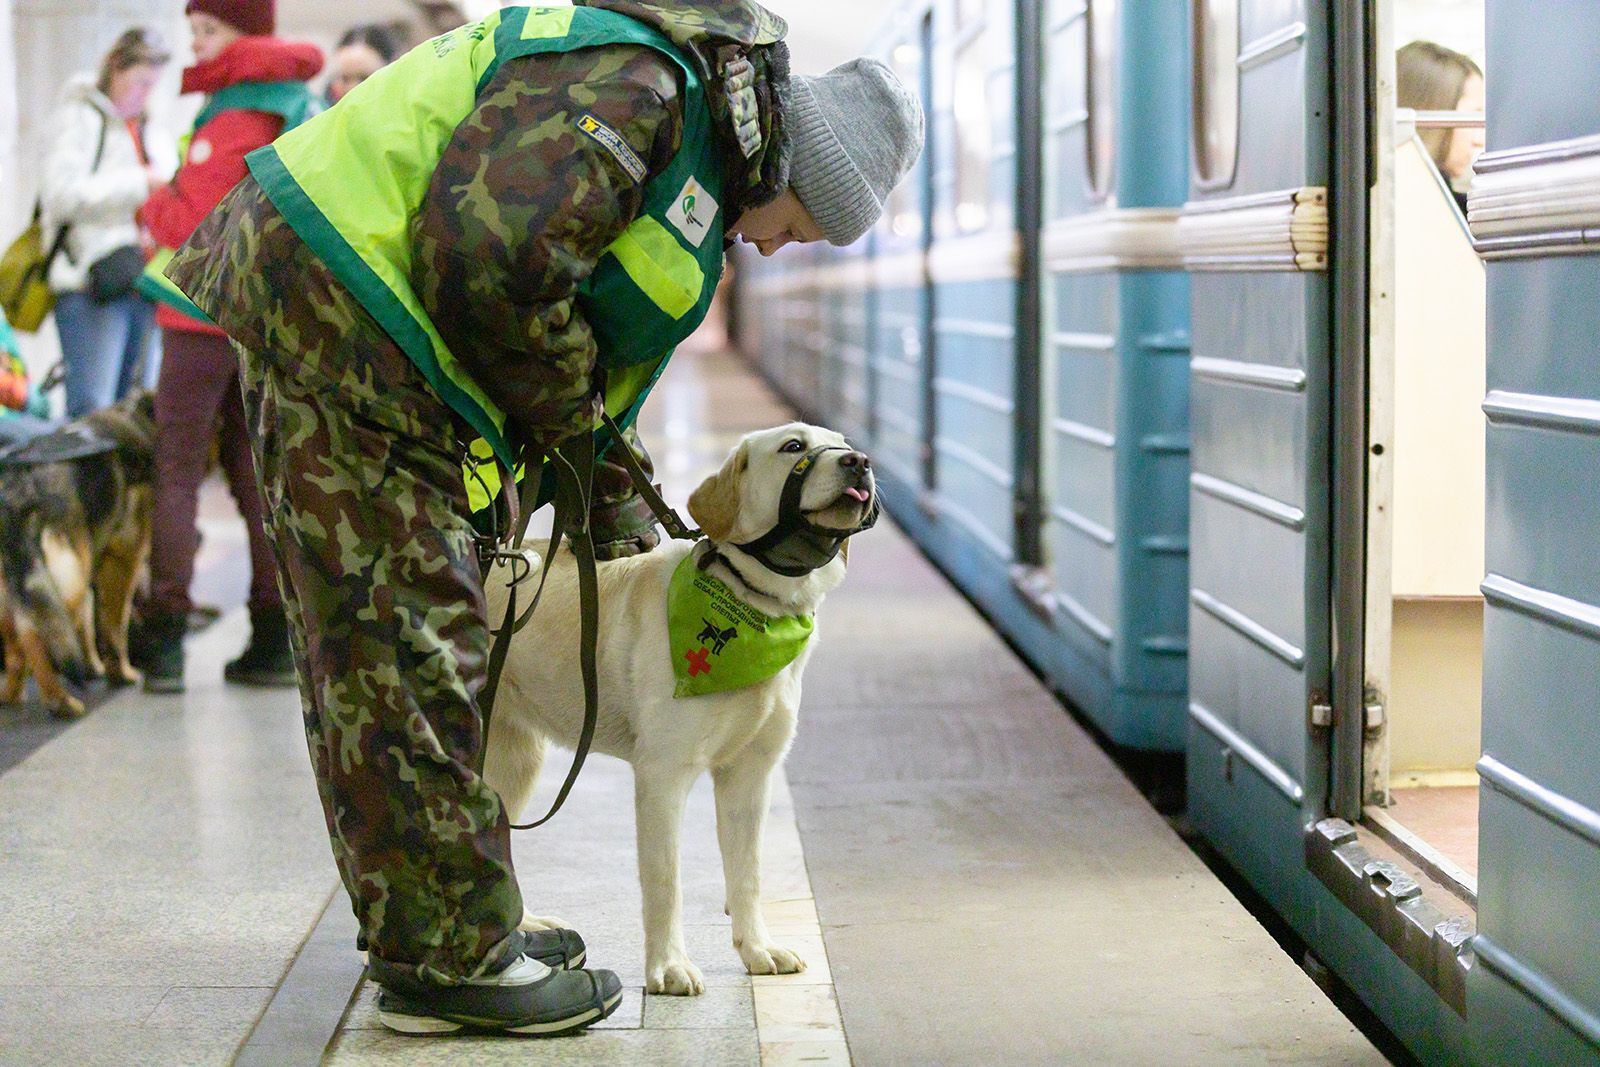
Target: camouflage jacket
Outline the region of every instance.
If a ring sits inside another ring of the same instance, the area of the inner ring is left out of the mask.
[[[529,442],[540,448],[592,426],[595,343],[575,301],[576,288],[640,209],[644,183],[665,168],[679,144],[683,123],[679,85],[667,59],[636,45],[616,45],[508,60],[480,93],[475,111],[456,128],[412,225],[414,289],[454,355]],[[309,283],[289,269],[306,251],[260,190],[247,182],[196,233],[168,272],[237,341],[276,362],[300,365],[300,353],[333,351],[353,326],[367,334],[380,328],[331,276]],[[779,95],[788,75],[783,21],[750,0],[705,0],[667,5],[628,0],[589,0],[650,24],[681,46],[707,80],[719,153],[726,163],[727,217],[777,194],[788,179]],[[649,169],[638,181],[595,140],[576,136],[572,119],[590,111],[620,134]]]

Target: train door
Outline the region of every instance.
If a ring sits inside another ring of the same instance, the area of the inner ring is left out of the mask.
[[[1594,61],[1600,10],[1595,4],[1489,0],[1487,21],[1488,151],[1478,162],[1468,211],[1479,249],[1488,262],[1487,497],[1483,712],[1476,964],[1469,978],[1468,1020],[1484,1062],[1600,1064],[1600,696],[1600,348],[1600,207],[1600,64]]]
[[[927,387],[931,324],[926,259],[932,235],[931,214],[930,158],[938,133],[930,127],[927,146],[906,178],[894,189],[874,235],[869,275],[872,292],[868,375],[874,462],[913,494],[927,489],[929,427]],[[886,59],[904,84],[916,88],[930,116],[932,15],[925,7],[901,11]]]
[[[1308,912],[1302,832],[1325,810],[1329,790],[1326,720],[1332,696],[1330,633],[1330,344],[1333,303],[1327,257],[1333,7],[1331,0],[1194,0],[1193,139],[1191,194],[1180,221],[1180,238],[1192,288],[1188,790],[1191,818],[1284,915]]]

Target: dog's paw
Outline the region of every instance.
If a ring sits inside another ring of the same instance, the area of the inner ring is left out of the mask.
[[[749,974],[756,975],[792,974],[805,971],[806,965],[803,959],[793,951],[768,943],[749,943],[736,946]]]
[[[685,958],[658,965],[647,965],[647,993],[685,996],[698,996],[704,992],[704,981],[699,968]]]
[[[525,931],[575,929],[572,925],[563,919],[551,916],[536,916],[526,910],[518,928]]]
[[[114,687],[137,685],[141,683],[143,676],[141,672],[129,665],[124,665],[113,668],[107,676],[108,684]]]
[[[58,719],[71,720],[83,717],[87,711],[83,702],[70,694],[64,696],[59,700],[49,705],[50,714]]]

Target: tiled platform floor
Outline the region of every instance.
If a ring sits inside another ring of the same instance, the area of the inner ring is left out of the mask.
[[[796,747],[776,795],[765,855],[770,921],[811,963],[803,976],[748,979],[729,945],[707,782],[689,799],[683,876],[690,947],[709,984],[701,999],[644,997],[628,768],[596,756],[556,822],[517,837],[517,866],[534,909],[568,918],[586,934],[594,964],[618,969],[630,991],[621,1011],[595,1032],[563,1041],[403,1040],[375,1027],[371,991],[331,988],[327,1017],[294,1021],[336,1032],[329,1063],[823,1064],[1108,1063],[1377,1063],[1381,1058],[1189,852],[962,599],[887,522],[855,546],[849,580],[827,605]],[[191,643],[191,692],[178,700],[119,694],[0,779],[0,1064],[225,1064],[236,1054],[277,989],[327,902],[335,881],[292,696],[223,688],[219,664],[242,643],[245,622],[238,611]],[[736,360],[715,355],[681,358],[662,385],[644,429],[671,497],[680,501],[744,430],[783,421],[788,415]],[[320,1047],[294,1059],[286,1045],[259,1062],[317,1062]]]

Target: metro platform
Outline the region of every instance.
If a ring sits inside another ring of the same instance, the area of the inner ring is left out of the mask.
[[[354,922],[334,870],[306,754],[295,694],[224,687],[220,668],[245,640],[243,533],[218,486],[207,493],[198,597],[229,605],[223,620],[189,640],[188,692],[179,698],[115,692],[77,723],[56,730],[35,707],[0,712],[0,857],[0,1064],[765,1064],[1375,1064],[1387,1062],[1153,808],[1084,729],[889,520],[853,543],[847,581],[824,604],[796,742],[776,785],[764,852],[765,913],[777,939],[808,959],[803,975],[749,978],[730,945],[708,779],[691,794],[684,830],[683,892],[689,947],[708,984],[701,998],[645,996],[629,768],[595,755],[562,812],[545,828],[516,835],[516,863],[530,908],[569,919],[588,940],[591,964],[617,970],[628,992],[617,1014],[582,1036],[548,1040],[400,1037],[380,1028],[354,943]],[[641,427],[671,500],[679,504],[745,431],[788,421],[790,414],[736,356],[716,351],[680,354],[658,388]],[[533,808],[548,800],[566,764],[554,755]]]

